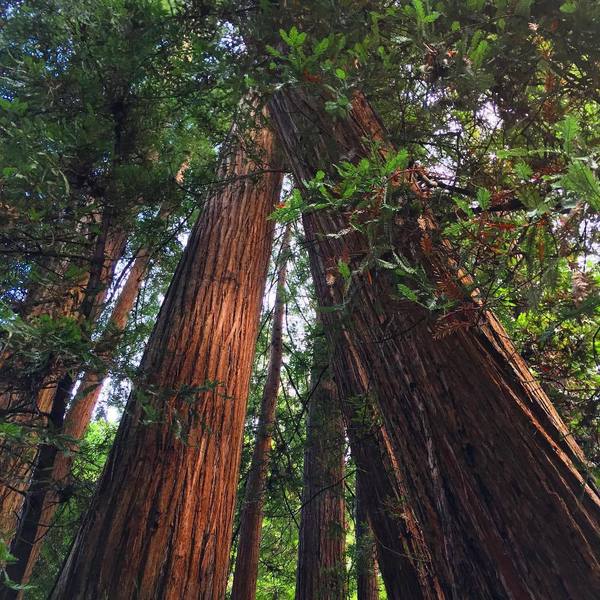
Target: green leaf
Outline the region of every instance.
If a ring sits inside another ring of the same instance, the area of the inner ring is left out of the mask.
[[[424,21],[427,23],[431,23],[435,21],[440,17],[440,13],[436,11],[432,11],[434,12],[428,14],[425,18]]]
[[[600,211],[600,183],[589,167],[579,160],[571,164],[567,173],[561,178],[560,182],[564,189],[575,192],[580,195],[582,200],[586,201],[594,210]]]
[[[570,14],[574,13],[577,9],[577,5],[576,4],[573,0],[569,0],[560,6],[560,11],[566,14]]]
[[[280,58],[283,56],[281,52],[272,46],[268,45],[266,47],[268,53],[273,56],[276,57]]]
[[[397,289],[399,293],[402,297],[406,298],[412,301],[417,301],[418,297],[416,293],[410,288],[402,283],[397,283]]]
[[[499,149],[496,153],[497,157],[503,159],[515,157],[521,157],[530,156],[531,152],[524,148],[518,148],[506,149]]]
[[[481,40],[472,52],[470,56],[472,63],[474,68],[477,69],[481,67],[488,53],[489,47],[489,43],[485,40]]]
[[[351,271],[349,265],[342,260],[338,260],[338,270],[341,275],[345,280],[349,280],[351,277]]]
[[[335,114],[339,113],[340,108],[337,102],[333,101],[326,101],[324,107],[327,112]]]
[[[314,48],[314,55],[317,57],[321,55],[326,51],[329,46],[330,42],[330,38],[326,37],[319,41]]]
[[[424,7],[422,0],[412,0],[412,4],[414,8],[418,23],[424,23],[426,15]]]
[[[394,269],[398,266],[395,264],[390,262],[383,259],[377,259],[377,263],[381,266],[386,269]]]
[[[9,548],[4,541],[0,539],[0,564],[14,563],[17,559],[9,553]]]
[[[340,68],[336,68],[335,71],[336,76],[341,80],[345,80],[347,76],[345,71],[344,70]]]
[[[384,169],[385,174],[389,175],[394,172],[398,169],[403,169],[407,167],[408,161],[408,151],[405,149],[401,149],[393,156],[387,160]]]
[[[288,37],[288,34],[283,29],[279,29],[279,34],[283,41],[287,44],[291,46],[292,44],[290,37]]]
[[[352,184],[344,188],[344,190],[342,196],[343,199],[347,199],[352,197],[356,192],[357,188],[357,184]]]
[[[528,180],[532,177],[533,172],[531,168],[528,164],[523,161],[519,161],[515,166],[515,172],[520,179],[524,180]]]
[[[456,205],[470,217],[473,217],[474,214],[471,205],[470,201],[465,199],[458,196],[453,196],[452,200]]]
[[[23,430],[22,427],[16,424],[7,422],[5,423],[0,423],[0,434],[5,437],[15,438],[19,438],[22,434]],[[0,557],[0,564],[2,561]]]
[[[580,128],[578,120],[575,115],[569,114],[561,121],[557,125],[558,132],[563,141],[563,149],[569,154],[573,148],[573,143],[580,131]]]
[[[418,271],[404,260],[404,259],[397,255],[394,255],[396,259],[397,263],[395,273],[400,276],[409,275],[416,275]]]
[[[535,212],[539,209],[544,206],[543,201],[538,191],[534,188],[530,186],[526,186],[518,191],[518,197],[522,204],[528,209]]]
[[[478,203],[482,210],[487,210],[491,203],[491,195],[490,191],[484,188],[478,188],[476,198]]]
[[[20,584],[11,580],[5,573],[3,584],[10,589],[18,591],[23,590],[29,590],[33,589],[33,584]]]

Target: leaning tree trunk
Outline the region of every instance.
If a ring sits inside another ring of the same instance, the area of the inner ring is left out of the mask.
[[[345,548],[344,455],[345,444],[343,422],[339,407],[335,385],[329,374],[329,370],[320,348],[316,348],[311,380],[311,394],[308,406],[307,429],[305,446],[303,488],[295,598],[299,600],[346,600]]]
[[[369,524],[367,509],[367,502],[365,496],[366,491],[364,488],[366,481],[362,472],[357,470],[356,476],[355,517],[356,556],[355,561],[356,566],[357,600],[379,600],[379,591],[377,574],[376,547],[373,533]]]
[[[373,241],[350,226],[352,207],[345,211],[312,211],[304,216],[311,266],[320,303],[331,309],[322,313],[333,354],[334,373],[341,392],[347,399],[364,392],[363,374],[380,409],[393,453],[406,484],[407,499],[422,529],[444,591],[451,598],[600,598],[600,499],[580,471],[582,453],[495,318],[466,293],[455,324],[442,333],[434,316],[417,303],[399,297],[393,272],[383,267],[396,258],[390,250],[383,253],[383,266],[373,254]],[[324,109],[324,97],[289,88],[280,91],[271,102],[271,110],[297,182],[311,180],[318,168],[334,176],[333,165],[349,158],[382,161],[389,152],[382,126],[363,96],[356,95],[347,119],[334,120]],[[430,277],[459,283],[460,274],[453,272],[446,245],[439,241],[431,219],[400,200],[384,240],[405,263],[420,265]],[[339,260],[347,262],[353,273],[349,290],[336,268]],[[355,218],[377,219],[382,208],[374,201]],[[391,197],[410,195],[408,186],[390,184]],[[476,311],[478,319],[467,319]]]
[[[27,433],[25,440],[7,438],[0,438],[0,535],[7,541],[11,540],[15,532],[17,521],[37,458],[39,438],[37,434],[39,429],[61,427],[65,407],[73,387],[76,374],[58,358],[50,359],[47,366],[24,387],[20,385],[14,386],[9,381],[14,367],[9,359],[5,360],[0,371],[0,412],[4,421],[24,428]],[[66,293],[65,302],[57,307],[54,301],[39,302],[28,317],[34,317],[49,313],[54,318],[70,318],[80,325],[94,322],[100,314],[117,263],[123,252],[126,241],[126,232],[116,221],[113,211],[108,211],[101,224],[101,232],[96,240],[89,270]]]
[[[274,423],[280,380],[283,350],[283,320],[285,305],[285,291],[286,269],[289,251],[290,225],[285,230],[280,253],[280,262],[277,275],[277,288],[272,318],[272,324],[268,370],[262,397],[255,445],[247,480],[240,518],[239,539],[234,574],[231,600],[254,600],[256,592],[265,489],[269,466],[272,440],[272,431]]]
[[[272,237],[272,221],[267,218],[279,196],[282,175],[271,168],[264,172],[239,145],[223,164],[220,176],[228,182],[209,198],[198,221],[168,291],[141,363],[140,373],[91,506],[78,533],[51,597],[57,599],[173,599],[188,598],[220,600],[225,592],[235,496],[250,375]],[[255,135],[250,146],[271,161],[274,145],[271,133],[264,128]]]
[[[6,571],[11,580],[20,584],[27,584],[39,555],[44,538],[52,524],[54,515],[60,504],[63,490],[67,487],[77,445],[73,444],[65,451],[60,451],[54,443],[40,446],[37,464],[33,471],[29,489],[26,495],[17,530],[10,551],[16,561],[7,566]],[[120,337],[125,328],[147,270],[150,259],[150,250],[144,247],[137,255],[113,309],[106,330],[96,346],[98,357],[107,364],[112,358]],[[105,375],[101,369],[90,368],[82,378],[79,391],[68,410],[61,428],[56,433],[73,440],[80,440],[89,424],[100,393]],[[23,591],[6,587],[0,591],[0,600],[23,597]]]
[[[378,551],[379,563],[386,590],[388,600],[438,600],[445,597],[433,565],[430,552],[424,540],[423,532],[419,525],[411,508],[406,501],[407,494],[404,480],[394,457],[389,438],[370,392],[365,372],[358,369],[353,375],[361,384],[361,393],[350,397],[342,397],[341,403],[353,457],[357,467],[357,476],[361,477],[361,502],[366,508]]]

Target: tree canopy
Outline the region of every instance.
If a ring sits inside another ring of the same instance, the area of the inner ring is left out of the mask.
[[[14,531],[25,508],[7,509],[0,522],[0,568],[5,589],[30,599],[49,598],[94,495],[121,419],[139,419],[138,429],[168,423],[168,438],[185,445],[206,427],[162,413],[163,399],[172,396],[187,406],[219,389],[221,382],[153,388],[138,366],[147,347],[158,356],[174,355],[185,332],[165,328],[162,347],[151,333],[165,315],[228,298],[220,288],[190,300],[197,267],[186,269],[186,255],[203,219],[247,225],[258,205],[242,205],[236,221],[234,203],[215,204],[215,198],[252,194],[270,177],[284,176],[283,190],[263,230],[274,231],[248,390],[227,592],[231,593],[246,482],[250,477],[271,345],[271,325],[282,257],[287,265],[282,326],[282,356],[264,498],[256,599],[296,598],[300,523],[313,496],[306,493],[308,417],[331,374],[340,380],[340,368],[316,367],[315,354],[332,352],[328,313],[342,314],[340,331],[352,330],[363,288],[391,281],[394,303],[426,314],[432,339],[442,343],[477,329],[492,311],[569,430],[567,436],[584,450],[574,468],[595,495],[600,484],[600,48],[600,4],[592,0],[396,0],[318,0],[302,3],[171,0],[5,0],[0,11],[0,502],[14,491],[25,500],[47,450],[70,457],[69,477],[52,482],[48,466],[38,489],[55,493],[51,523],[46,523],[33,573],[15,581]],[[342,595],[357,599],[357,574],[378,536],[363,526],[357,489],[361,472],[350,431],[343,439],[344,475],[330,486],[346,506],[343,524],[329,535],[343,539]],[[225,227],[205,244],[224,265],[222,279],[207,267],[199,286],[218,280],[242,285],[231,243],[241,232]],[[371,406],[347,397],[346,430],[360,421],[368,431],[392,428],[393,416],[378,397]],[[289,119],[306,179],[293,167],[273,106],[288,91],[306,112]],[[68,412],[91,391],[81,383],[92,372],[100,394],[81,440],[64,430]],[[360,153],[349,141],[360,99],[373,108],[373,125]],[[115,307],[139,256],[145,257],[124,323],[115,321]],[[323,286],[313,280],[319,235],[342,248],[334,260],[322,260]],[[312,237],[307,222],[327,219],[336,214],[345,226]],[[299,127],[302,118],[329,132],[317,141]],[[249,246],[241,256],[260,272],[259,249]],[[267,155],[263,131],[275,132],[273,156]],[[405,232],[417,250],[401,252],[398,240]],[[378,575],[379,598],[394,597]],[[332,305],[323,306],[322,287],[331,288]],[[194,330],[217,326],[217,312]],[[360,235],[361,255],[345,240]],[[340,158],[322,164],[310,154]],[[313,98],[324,110],[309,114]]]

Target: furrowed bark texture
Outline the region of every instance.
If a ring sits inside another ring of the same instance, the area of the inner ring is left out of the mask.
[[[335,386],[330,376],[326,360],[316,348],[311,383],[312,394],[309,400],[304,461],[303,491],[299,538],[298,559],[295,600],[346,600],[345,550],[344,453],[344,428]]]
[[[365,497],[365,486],[366,482],[361,471],[357,471],[356,478],[356,501],[355,515],[357,555],[355,561],[356,565],[357,589],[357,600],[379,600],[379,591],[377,575],[376,547],[372,531],[369,522]]]
[[[258,174],[262,169],[239,146],[225,162],[220,174],[228,183],[209,198],[192,233],[167,294],[141,364],[141,376],[132,395],[90,509],[75,540],[51,597],[55,599],[174,599],[188,598],[221,600],[225,595],[234,504],[249,381],[272,236],[272,221],[267,219],[279,196],[282,176],[272,170]],[[273,148],[272,134],[263,128],[250,144],[271,160]]]
[[[367,511],[377,548],[379,562],[388,600],[422,599],[439,600],[446,597],[434,568],[432,557],[412,508],[408,505],[406,486],[378,408],[369,389],[369,377],[354,356],[347,364],[353,368],[351,376],[356,385],[356,391],[362,391],[351,396],[341,396],[341,407],[354,461],[357,467],[357,475],[361,480],[361,503]],[[319,273],[319,277],[326,277],[325,273]]]
[[[418,599],[437,600],[445,597],[433,567],[430,552],[424,540],[423,533],[410,506],[406,502],[406,487],[387,434],[376,406],[368,391],[361,394],[342,399],[342,406],[353,457],[357,467],[357,477],[361,478],[361,503],[366,507],[378,551],[380,568],[389,600]],[[363,391],[368,389],[368,379],[359,368],[354,375],[361,383]]]
[[[7,541],[11,541],[17,526],[17,517],[21,509],[37,461],[38,443],[35,429],[61,426],[64,412],[60,416],[54,406],[55,402],[64,411],[75,381],[72,365],[65,366],[59,357],[50,360],[47,366],[24,386],[11,383],[11,373],[14,366],[9,358],[5,360],[0,373],[0,407],[5,421],[14,423],[26,428],[29,433],[25,441],[0,438],[0,535]],[[109,213],[102,222],[102,231],[96,242],[89,270],[75,286],[68,290],[64,304],[57,306],[55,299],[37,303],[28,316],[33,318],[47,313],[54,318],[65,317],[75,319],[78,324],[95,322],[101,312],[116,265],[123,252],[126,241],[126,232],[115,223],[115,218]]]
[[[320,304],[345,308],[322,313],[332,352],[336,381],[344,398],[362,394],[365,386],[358,373],[368,377],[368,391],[376,401],[406,487],[408,501],[422,530],[445,595],[452,598],[558,598],[600,598],[600,558],[599,497],[578,470],[582,456],[551,404],[514,349],[497,320],[466,294],[465,301],[479,311],[478,322],[468,321],[441,336],[436,334],[438,324],[427,310],[398,296],[393,273],[375,265],[359,270],[360,263],[370,255],[369,245],[363,235],[349,227],[350,211],[306,213],[304,220],[311,266]],[[335,121],[323,110],[323,98],[298,88],[287,89],[274,96],[270,109],[297,183],[311,179],[319,168],[334,176],[331,166],[348,158],[371,157],[371,141],[380,142],[380,155],[387,153],[383,128],[363,96],[356,95],[348,118]],[[418,262],[432,278],[449,276],[448,250],[441,240],[430,253],[420,249],[423,237],[437,235],[430,219],[403,205],[388,232],[396,252],[413,264]],[[355,272],[348,292],[334,265],[346,258]]]
[[[74,444],[67,453],[59,451],[56,445],[42,445],[19,520],[18,528],[10,550],[16,561],[7,566],[7,574],[12,580],[22,584],[27,584],[39,555],[44,538],[52,524],[53,518],[61,502],[62,491],[69,485],[71,467],[78,447]],[[106,363],[111,360],[121,335],[125,328],[147,270],[150,259],[149,249],[142,249],[135,259],[113,309],[106,331],[97,343],[98,355]],[[60,434],[76,440],[81,439],[90,421],[100,393],[105,375],[101,370],[90,369],[84,375],[80,385],[80,390],[68,410]],[[5,588],[0,590],[0,600],[23,597],[24,591]]]
[[[280,263],[277,276],[277,289],[273,311],[269,360],[266,379],[262,397],[255,445],[248,475],[240,518],[239,541],[236,558],[231,600],[254,600],[256,592],[265,489],[269,466],[272,440],[272,433],[275,417],[282,362],[283,346],[283,319],[285,307],[285,282],[291,230],[289,226],[285,230],[280,253]]]

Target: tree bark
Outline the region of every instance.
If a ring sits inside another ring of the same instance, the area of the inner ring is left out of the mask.
[[[60,451],[54,443],[41,445],[36,465],[32,474],[30,487],[27,492],[10,552],[16,561],[7,566],[6,571],[11,580],[20,584],[27,584],[39,555],[44,538],[52,524],[54,515],[62,500],[63,490],[67,488],[72,465],[78,445],[69,443],[67,452]],[[97,353],[105,364],[112,359],[120,337],[126,326],[128,318],[136,300],[150,261],[150,249],[144,248],[137,255],[113,309],[105,332],[97,344]],[[100,393],[105,375],[102,370],[90,368],[83,376],[78,393],[69,408],[61,427],[59,418],[55,417],[57,428],[55,432],[72,440],[80,440],[89,424]],[[23,592],[6,587],[0,590],[0,600],[6,600],[23,597]]]
[[[342,407],[353,457],[357,467],[357,476],[362,479],[361,501],[366,507],[377,547],[379,563],[388,600],[404,600],[408,598],[416,600],[438,600],[445,597],[433,565],[430,551],[425,542],[423,532],[407,499],[406,484],[394,455],[389,438],[371,393],[366,373],[358,368],[353,375],[361,386],[361,393],[350,397],[342,397]]]
[[[600,500],[580,470],[582,455],[551,404],[517,353],[496,318],[465,293],[464,306],[478,311],[478,321],[467,321],[440,336],[435,316],[421,306],[398,296],[393,273],[375,264],[359,268],[372,249],[364,235],[350,227],[350,214],[323,210],[305,213],[304,221],[311,266],[320,303],[330,309],[322,313],[333,354],[334,373],[342,394],[349,399],[365,390],[362,372],[381,412],[393,454],[404,479],[408,502],[422,530],[445,595],[452,598],[596,598],[600,596]],[[331,166],[345,159],[373,158],[371,151],[376,146],[382,159],[389,151],[382,126],[363,96],[355,95],[349,117],[335,121],[323,108],[324,98],[296,89],[283,89],[271,101],[271,111],[297,182],[311,180],[318,168],[334,176]],[[424,235],[437,235],[428,214],[415,214],[403,203],[390,231],[393,250],[412,264],[420,264],[430,277],[448,277],[451,270],[446,245],[440,241],[429,253],[420,245]],[[335,266],[346,257],[354,273],[349,291]]]
[[[0,375],[0,406],[5,422],[13,423],[28,430],[24,441],[5,438],[0,441],[0,534],[7,542],[13,538],[17,524],[17,518],[28,490],[33,469],[37,460],[38,446],[37,430],[56,425],[57,419],[62,423],[64,413],[59,417],[54,407],[56,402],[64,411],[75,381],[72,366],[65,366],[59,358],[51,358],[47,366],[25,386],[10,382],[14,366],[8,357],[3,363]],[[116,265],[123,252],[126,241],[126,233],[117,223],[113,213],[109,210],[102,223],[102,230],[97,239],[89,269],[78,283],[67,291],[65,303],[57,307],[55,301],[39,302],[28,317],[49,314],[54,317],[70,317],[80,325],[94,323],[101,312]]]
[[[279,196],[282,175],[271,168],[265,173],[240,146],[222,162],[221,177],[228,183],[209,198],[192,233],[162,307],[141,363],[139,382],[135,386],[91,506],[51,595],[55,599],[171,599],[190,598],[220,600],[225,596],[233,513],[249,381],[272,237],[272,221],[267,219]],[[249,146],[262,153],[270,164],[275,146],[270,132],[262,128]]]
[[[369,522],[364,487],[367,483],[361,470],[356,472],[356,487],[355,529],[357,551],[355,560],[357,585],[357,600],[379,600],[379,589],[377,575],[376,548],[374,537]]]
[[[270,460],[273,428],[280,382],[283,350],[283,319],[285,307],[285,291],[286,269],[289,251],[289,241],[291,230],[288,224],[285,230],[280,253],[280,262],[277,275],[277,289],[273,311],[269,361],[266,380],[261,401],[261,405],[255,445],[247,480],[240,518],[239,540],[235,565],[231,600],[255,600],[256,592],[265,489]]]
[[[345,600],[346,596],[344,488],[344,428],[335,386],[328,372],[328,365],[321,349],[316,347],[311,383],[312,391],[308,406],[307,431],[305,446],[303,491],[299,539],[298,561],[295,600]]]

